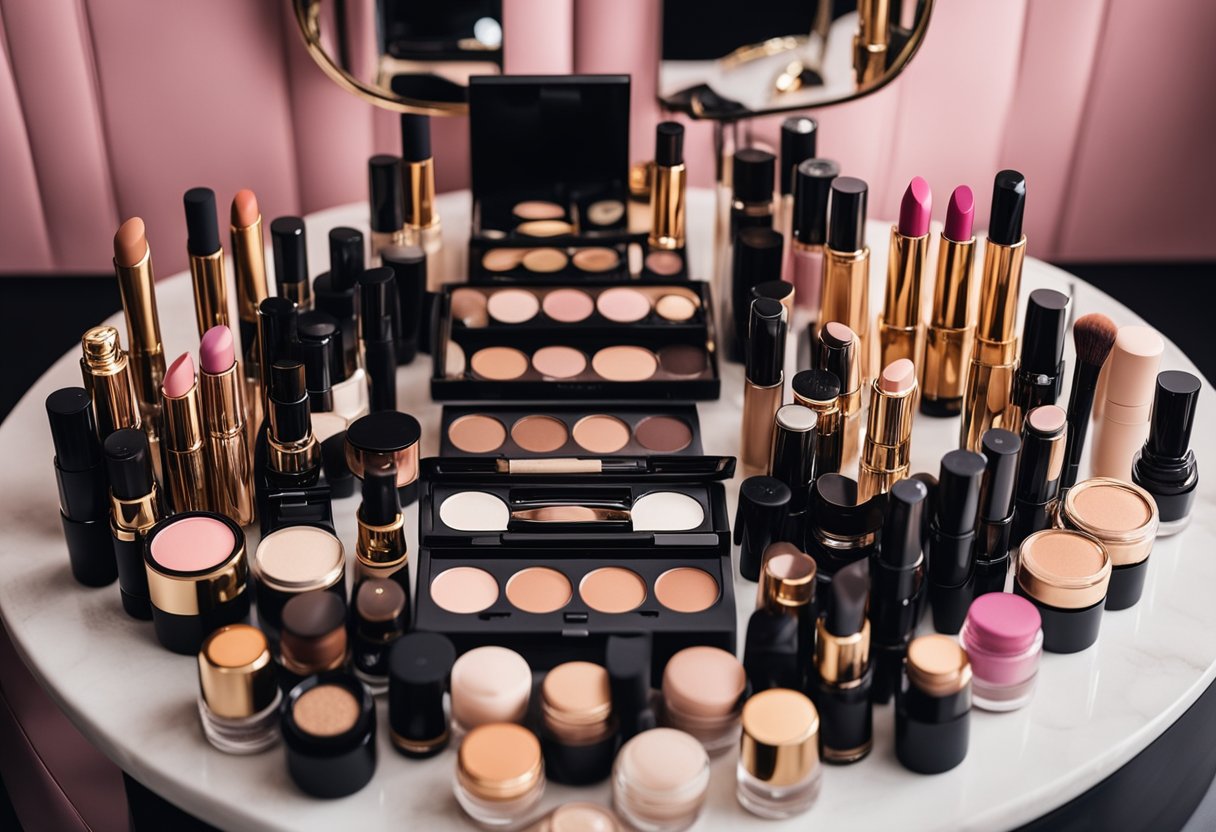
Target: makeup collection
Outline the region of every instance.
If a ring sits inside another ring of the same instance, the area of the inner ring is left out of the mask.
[[[1067,409],[1060,403],[1070,298],[1049,289],[1030,293],[1020,345],[1016,329],[1026,182],[1015,170],[997,174],[983,269],[974,277],[973,193],[961,185],[949,199],[928,320],[921,319],[932,206],[928,183],[914,178],[900,205],[880,315],[869,318],[866,184],[815,155],[815,122],[793,118],[783,128],[780,200],[774,200],[777,158],[757,148],[737,151],[719,318],[707,283],[686,279],[682,127],[658,124],[647,225],[630,222],[627,76],[474,78],[470,86],[474,211],[469,282],[451,285],[426,264],[440,247],[427,119],[402,116],[404,157],[374,156],[369,165],[371,236],[343,227],[330,232],[330,269],[310,281],[302,220],[285,216],[270,223],[276,294],[270,296],[257,198],[243,190],[232,201],[231,261],[220,246],[214,192],[196,187],[184,196],[200,349],[164,365],[149,245],[138,217],[122,224],[114,242],[129,348],[112,326],[83,335],[83,384],[47,397],[63,526],[74,577],[89,587],[118,582],[125,611],[152,624],[167,650],[197,656],[203,734],[220,751],[246,755],[282,743],[293,782],[315,797],[341,797],[363,788],[376,769],[377,695],[387,694],[388,734],[400,754],[421,759],[458,743],[453,791],[467,816],[486,827],[517,828],[530,820],[547,781],[578,785],[611,781],[615,814],[592,804],[563,805],[531,828],[681,830],[695,822],[707,798],[710,758],[738,748],[737,801],[756,816],[794,817],[816,802],[823,763],[856,763],[872,750],[873,704],[895,700],[895,757],[912,772],[937,773],[956,767],[967,754],[969,709],[1014,710],[1032,699],[1041,651],[1076,652],[1095,643],[1104,610],[1124,610],[1140,600],[1154,538],[1186,527],[1199,474],[1190,442],[1200,381],[1186,371],[1158,371],[1164,343],[1154,331],[1087,314],[1072,325],[1077,357]],[[740,459],[704,454],[694,400],[718,398],[720,359],[745,363]],[[443,407],[438,458],[419,459],[420,423],[396,408],[396,369],[422,351],[432,356],[431,394]],[[960,416],[960,448],[946,453],[936,476],[908,470],[916,413],[927,418]],[[795,307],[809,314],[810,366],[785,379],[786,341]],[[732,544],[757,597],[737,660]],[[351,495],[360,488],[353,570],[334,528],[333,499]],[[402,504],[420,505],[413,594]],[[743,475],[732,534],[725,489],[738,463]],[[230,329],[226,263],[236,272],[238,327]],[[1093,478],[1077,482],[1091,414]],[[926,613],[936,634],[915,635]]]

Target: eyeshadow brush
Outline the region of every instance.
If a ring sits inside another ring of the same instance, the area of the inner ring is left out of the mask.
[[[1082,452],[1084,448],[1100,372],[1115,342],[1118,326],[1108,317],[1099,313],[1091,313],[1077,319],[1073,328],[1076,361],[1067,414],[1068,424],[1064,471],[1061,484],[1061,500],[1064,491],[1073,486],[1077,480]]]

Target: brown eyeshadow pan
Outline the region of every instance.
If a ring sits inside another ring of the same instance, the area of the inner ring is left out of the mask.
[[[501,447],[507,436],[506,428],[498,419],[482,414],[472,414],[458,418],[450,425],[448,433],[449,439],[457,448],[467,453],[490,453]]]
[[[660,604],[667,608],[677,612],[691,613],[700,612],[709,608],[718,600],[720,592],[717,580],[711,575],[703,570],[691,567],[678,567],[669,570],[660,575],[655,584],[655,595]]]
[[[530,272],[547,274],[559,272],[567,266],[570,258],[562,251],[555,248],[540,248],[529,251],[522,259],[522,266]]]
[[[569,437],[565,424],[554,417],[536,414],[524,417],[512,425],[511,436],[514,442],[522,448],[533,453],[546,453],[554,451],[563,446]]]
[[[694,377],[703,374],[708,366],[708,358],[705,350],[699,346],[684,344],[676,344],[661,348],[658,354],[658,361],[664,371],[674,376],[687,377]]]
[[[507,347],[487,347],[473,354],[469,360],[469,365],[474,374],[488,380],[505,381],[519,378],[527,371],[529,364],[528,357],[521,351]]]
[[[693,433],[689,425],[683,420],[663,415],[646,417],[636,427],[635,436],[638,443],[650,451],[663,454],[677,453],[691,445]]]

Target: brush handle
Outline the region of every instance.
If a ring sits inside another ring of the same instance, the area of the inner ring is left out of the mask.
[[[1071,488],[1076,482],[1087,435],[1101,364],[1078,363],[1071,390],[1067,415],[1068,433],[1066,446],[1065,467],[1061,484],[1061,490]]]

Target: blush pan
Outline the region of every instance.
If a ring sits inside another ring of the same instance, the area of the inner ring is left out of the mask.
[[[535,317],[539,311],[540,305],[536,295],[531,292],[520,289],[503,289],[489,294],[487,302],[487,310],[490,316],[501,323],[514,324],[523,323]]]
[[[169,525],[151,541],[149,548],[152,558],[163,568],[181,572],[195,572],[212,569],[229,557],[233,549],[235,539],[229,527],[215,518],[207,516],[190,516]]]
[[[558,289],[545,294],[542,305],[544,311],[547,316],[562,323],[576,323],[584,320],[592,314],[595,308],[594,302],[588,294],[582,291],[573,289]]]
[[[621,287],[609,289],[599,294],[596,303],[597,308],[601,315],[611,321],[618,323],[633,323],[641,320],[649,314],[652,308],[649,299],[643,294],[631,288]]]
[[[532,355],[532,364],[536,371],[543,376],[560,379],[572,378],[580,374],[586,369],[587,363],[586,356],[581,352],[570,347],[562,346],[552,346],[539,349]]]
[[[653,377],[658,367],[656,355],[645,348],[629,345],[607,347],[597,352],[592,359],[592,366],[599,375],[610,381],[642,381]]]

